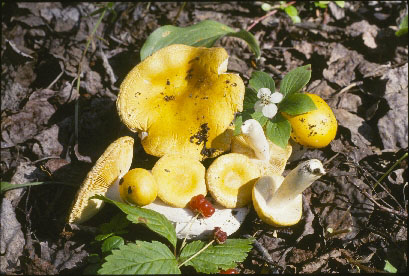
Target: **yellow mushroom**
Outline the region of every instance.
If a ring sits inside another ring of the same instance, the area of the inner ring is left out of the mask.
[[[312,100],[318,109],[300,115],[292,116],[282,112],[282,114],[290,123],[292,128],[291,137],[294,141],[304,146],[314,148],[321,148],[326,146],[335,138],[337,130],[337,121],[333,112],[326,102],[318,96],[314,94],[307,94]]]
[[[221,205],[227,208],[232,208],[243,207],[251,202],[251,191],[255,182],[260,176],[260,172],[257,166],[253,163],[252,163],[248,157],[242,154],[233,153],[229,153],[216,158],[206,171],[206,182],[208,190],[214,199]]]
[[[138,206],[142,206],[147,205],[151,203],[156,199],[158,190],[157,184],[154,177],[148,170],[140,168],[136,168],[127,172],[124,176],[119,182],[119,190],[121,198],[124,201]]]
[[[164,202],[172,206],[184,208],[193,196],[200,194],[206,196],[207,192],[205,180],[205,168],[200,161],[189,156],[185,155],[165,155],[157,161],[152,169],[152,173],[158,186],[158,197]]]
[[[202,160],[208,157],[214,157],[229,149],[230,145],[231,130],[227,130],[234,117],[234,113],[243,110],[244,86],[242,79],[236,74],[226,74],[228,56],[226,51],[222,48],[212,48],[196,47],[174,44],[159,50],[132,69],[126,77],[121,85],[117,101],[117,107],[120,118],[129,129],[135,132],[139,132],[143,138],[142,145],[147,153],[158,157],[168,154],[178,153],[198,160]]]
[[[313,159],[301,163],[285,177],[278,175],[269,175],[261,177],[254,186],[252,192],[253,205],[259,217],[265,222],[271,225],[278,226],[288,226],[296,224],[301,218],[302,214],[302,192],[325,173],[322,163],[318,159]]]
[[[103,205],[103,201],[96,199],[89,200],[89,198],[97,194],[106,195],[110,187],[124,175],[127,173],[131,165],[133,156],[133,150],[134,138],[127,136],[118,139],[108,146],[108,147],[95,164],[87,176],[77,193],[72,205],[68,218],[68,223],[72,223],[79,224],[84,222],[96,214]]]

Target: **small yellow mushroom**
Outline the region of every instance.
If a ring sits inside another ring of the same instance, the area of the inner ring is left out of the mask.
[[[293,116],[283,113],[282,114],[290,123],[292,128],[291,137],[294,141],[304,146],[314,148],[321,148],[326,146],[335,138],[337,130],[337,121],[333,112],[326,102],[318,96],[314,94],[305,94],[310,97],[318,109],[299,115]]]
[[[251,202],[251,191],[255,182],[260,176],[260,172],[257,166],[246,156],[242,154],[230,153],[229,154],[223,155],[214,160],[212,164],[209,167],[206,173],[206,183],[209,191],[213,198],[221,205],[227,208],[232,208],[243,207]]]
[[[158,186],[158,197],[164,202],[172,206],[183,208],[188,204],[192,197],[201,194],[205,196],[207,194],[207,190],[205,180],[205,168],[200,161],[185,155],[165,155],[157,161],[152,169],[152,173]]]
[[[126,202],[139,206],[148,205],[156,199],[158,190],[157,184],[152,174],[147,170],[140,168],[136,168],[127,172],[124,176],[119,182],[119,189],[121,198]]]

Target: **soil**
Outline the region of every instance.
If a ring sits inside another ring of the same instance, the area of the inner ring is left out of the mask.
[[[132,135],[135,139],[133,167],[151,168],[158,158],[145,154],[138,137],[121,123],[116,110],[115,101],[122,81],[131,68],[140,62],[140,49],[149,35],[160,26],[171,24],[183,27],[208,19],[215,20],[238,30],[249,28],[260,44],[261,58],[257,60],[245,42],[237,38],[225,37],[216,42],[216,46],[224,47],[230,55],[228,71],[238,73],[247,85],[252,72],[258,70],[270,73],[277,85],[285,74],[296,67],[311,64],[312,76],[306,90],[323,98],[333,109],[339,124],[337,135],[330,145],[322,149],[305,149],[295,144],[285,174],[301,161],[316,157],[324,163],[327,173],[304,192],[302,221],[292,227],[276,228],[263,223],[252,209],[241,228],[231,237],[238,238],[253,236],[256,241],[246,260],[236,268],[247,274],[282,273],[381,272],[388,261],[399,272],[407,272],[408,158],[398,161],[408,151],[408,39],[406,35],[398,37],[394,34],[407,10],[407,2],[391,1],[346,2],[343,9],[331,1],[325,9],[315,7],[314,2],[295,3],[302,23],[294,24],[282,9],[260,20],[266,13],[257,2],[186,2],[163,2],[115,3],[102,20],[86,54],[82,57],[89,37],[101,14],[91,15],[102,6],[94,3],[66,3],[2,2],[1,76],[1,159],[0,166],[2,181],[14,184],[44,181],[48,184],[9,190],[1,195],[1,274],[71,274],[94,273],[91,256],[101,249],[93,241],[99,225],[109,221],[119,210],[109,205],[81,227],[73,229],[65,226],[65,219],[75,194],[90,168],[111,142],[123,135]],[[125,240],[143,240],[162,239],[139,225],[131,225]],[[81,82],[79,91],[75,88],[79,61],[81,61]],[[194,273],[192,268],[184,268],[181,272]],[[204,163],[207,167],[213,160],[208,159]],[[74,116],[77,102],[78,119]]]

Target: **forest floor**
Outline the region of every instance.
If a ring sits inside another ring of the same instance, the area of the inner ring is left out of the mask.
[[[263,223],[252,208],[242,227],[232,236],[238,238],[250,235],[258,240],[244,262],[237,265],[241,273],[381,272],[389,263],[400,272],[407,272],[408,158],[398,161],[408,151],[408,38],[394,36],[400,21],[407,12],[407,3],[396,1],[347,2],[342,9],[330,1],[326,9],[315,7],[313,2],[295,3],[302,23],[294,24],[282,9],[260,21],[249,30],[258,39],[262,56],[257,61],[244,40],[228,37],[222,38],[215,44],[225,48],[229,55],[228,71],[238,73],[247,85],[252,72],[258,70],[269,73],[278,85],[284,74],[297,67],[311,63],[312,77],[305,91],[319,95],[332,107],[339,124],[337,135],[330,145],[322,149],[294,148],[286,173],[303,160],[317,157],[325,166],[328,173],[304,192],[303,219],[293,227],[276,228]],[[118,117],[115,104],[120,84],[130,69],[140,62],[140,50],[146,39],[154,30],[163,25],[189,26],[207,19],[215,20],[236,29],[246,29],[267,13],[261,9],[261,2],[186,3],[182,9],[183,2],[116,3],[102,20],[86,54],[82,59],[88,38],[100,15],[89,16],[100,7],[94,3],[66,3],[2,2],[1,79],[1,181],[16,184],[44,181],[49,184],[9,190],[1,195],[1,274],[80,274],[88,266],[90,254],[95,253],[94,239],[96,227],[113,216],[117,209],[108,205],[85,225],[90,227],[73,231],[68,235],[61,235],[71,203],[79,186],[94,163],[112,141],[123,135],[135,136],[134,167],[142,166],[150,170],[158,158],[145,154],[136,135],[127,130]],[[142,226],[132,225],[133,238],[150,239]],[[80,90],[75,88],[78,66],[81,59],[82,72]],[[75,138],[75,104],[78,100],[78,145]],[[193,272],[188,267],[181,272]]]

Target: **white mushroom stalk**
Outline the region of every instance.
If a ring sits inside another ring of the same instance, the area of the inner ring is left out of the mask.
[[[301,163],[284,178],[280,175],[269,175],[261,177],[253,187],[252,196],[254,208],[261,219],[267,223],[276,226],[288,226],[296,224],[302,218],[302,192],[325,173],[322,163],[319,160],[313,159]]]
[[[316,180],[326,173],[322,164],[319,160],[315,159],[311,159],[300,164],[287,175],[284,179],[280,187],[267,200],[267,204],[268,206],[277,208],[282,206],[293,200],[298,196]]]
[[[269,161],[270,157],[270,153],[269,146],[268,142],[266,138],[262,127],[258,121],[254,119],[249,119],[244,122],[241,127],[241,131],[245,140],[248,143],[255,153],[258,159],[265,161]]]

